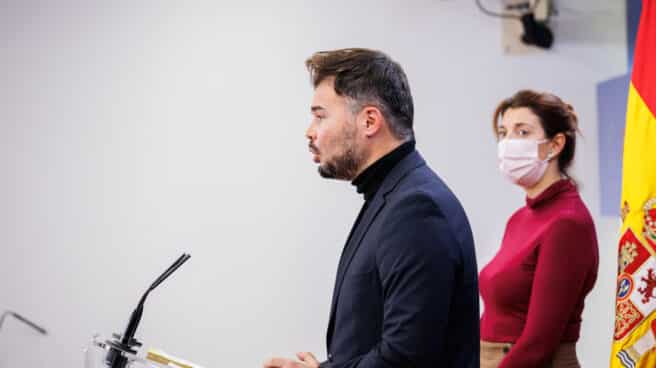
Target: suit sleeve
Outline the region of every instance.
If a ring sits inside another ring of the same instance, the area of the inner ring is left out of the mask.
[[[444,217],[432,199],[426,195],[419,194],[405,198],[392,207],[383,224],[377,256],[377,264],[384,294],[383,329],[380,343],[367,353],[350,361],[340,363],[326,362],[321,365],[325,368],[377,368],[439,366],[439,357],[446,343],[446,333],[455,276],[460,262],[460,249]]]
[[[594,261],[594,252],[591,246],[594,244],[594,239],[590,239],[590,233],[586,227],[572,220],[561,220],[555,224],[542,241],[540,245],[525,328],[516,343],[500,364],[500,368],[538,367],[548,364],[561,341],[562,336],[576,306],[580,301],[586,280]]]

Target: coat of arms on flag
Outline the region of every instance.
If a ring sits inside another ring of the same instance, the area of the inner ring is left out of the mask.
[[[656,200],[649,201],[645,207],[645,227],[644,234],[647,245],[640,241],[629,227],[619,241],[618,258],[618,274],[616,304],[616,315],[614,340],[622,340],[644,322],[646,318],[656,311],[656,259],[653,255],[656,251],[656,223],[650,220],[651,214],[656,214],[656,210],[651,207],[647,210],[647,206],[656,205]],[[636,363],[648,352],[656,347],[656,320],[652,320],[646,330],[632,343],[625,346],[617,353],[617,357],[624,367],[631,368],[636,367]],[[646,236],[650,233],[655,236],[650,239]]]

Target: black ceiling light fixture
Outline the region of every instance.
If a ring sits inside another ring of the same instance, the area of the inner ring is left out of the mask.
[[[521,38],[522,42],[528,45],[533,45],[541,48],[548,49],[553,45],[554,38],[553,33],[546,24],[545,22],[536,21],[535,16],[532,11],[521,16],[521,21],[523,26],[524,32]]]
[[[545,49],[549,49],[553,45],[554,37],[553,33],[547,24],[548,18],[543,21],[536,20],[535,15],[535,11],[541,0],[535,0],[532,7],[529,0],[528,1],[507,7],[507,9],[516,11],[512,13],[499,13],[491,11],[483,6],[480,0],[476,0],[476,4],[483,13],[490,16],[505,18],[517,19],[522,22],[523,29],[523,33],[520,40],[525,44],[534,46]]]

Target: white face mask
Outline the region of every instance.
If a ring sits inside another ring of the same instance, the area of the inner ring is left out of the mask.
[[[531,187],[538,183],[544,175],[552,155],[551,151],[545,160],[539,160],[539,144],[550,141],[545,139],[539,141],[528,139],[504,139],[498,142],[498,151],[499,169],[509,180],[518,185],[525,187]]]

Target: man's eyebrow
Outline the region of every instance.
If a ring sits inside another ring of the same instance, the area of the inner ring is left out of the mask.
[[[311,112],[324,111],[325,111],[325,108],[321,106],[316,105],[311,107]]]

